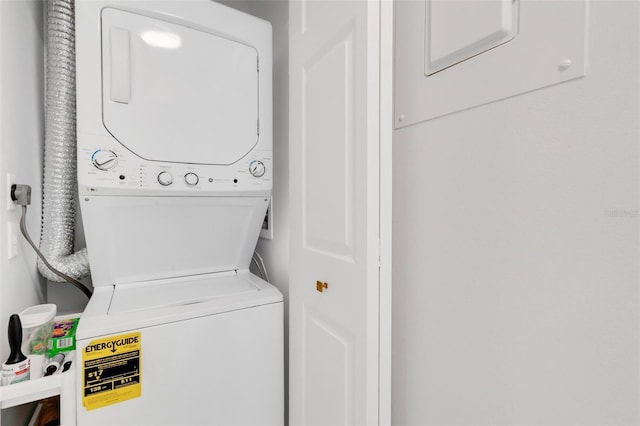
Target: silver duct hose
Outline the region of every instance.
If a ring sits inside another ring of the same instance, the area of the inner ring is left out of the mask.
[[[89,260],[86,248],[74,253],[76,198],[77,191],[76,166],[75,48],[74,5],[72,0],[48,0],[48,25],[45,134],[42,222],[40,249],[51,265],[68,276],[77,279],[90,274]],[[51,271],[42,261],[38,259],[38,267],[41,274],[49,280],[59,282],[64,281]]]

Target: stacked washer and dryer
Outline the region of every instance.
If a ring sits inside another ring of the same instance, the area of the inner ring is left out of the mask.
[[[77,330],[77,425],[283,425],[283,297],[277,289],[248,271],[270,199],[272,185],[271,24],[208,0],[172,1],[76,0],[78,186],[83,224],[91,263],[94,292]]]

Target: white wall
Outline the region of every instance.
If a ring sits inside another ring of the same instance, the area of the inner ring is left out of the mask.
[[[249,0],[216,0],[216,2],[238,10],[242,11],[246,13],[249,13]]]
[[[588,50],[589,68],[587,77],[398,130],[394,134],[394,204],[393,425],[508,424],[607,424],[640,424],[638,224],[640,53],[639,2],[592,1]],[[403,70],[397,70],[396,79],[402,79]]]
[[[39,240],[41,199],[43,122],[43,33],[42,2],[23,0],[0,1],[0,225],[0,356],[3,363],[9,354],[7,339],[8,317],[13,313],[17,313],[29,306],[45,301],[44,284],[36,270],[35,255],[19,233],[20,208],[8,212],[9,198],[9,188],[6,173],[14,173],[17,182],[31,185],[33,190],[32,203],[28,211],[28,227],[35,241]],[[21,410],[3,410],[1,422],[7,425],[24,424],[27,409]],[[13,227],[18,239],[17,257],[9,260],[7,245],[9,238],[9,227]]]

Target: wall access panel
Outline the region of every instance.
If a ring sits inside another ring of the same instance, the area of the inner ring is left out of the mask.
[[[405,76],[395,81],[395,127],[399,128],[441,116],[584,76],[586,72],[586,39],[588,8],[586,1],[484,0],[424,0],[420,1],[400,1],[396,3],[396,74]]]

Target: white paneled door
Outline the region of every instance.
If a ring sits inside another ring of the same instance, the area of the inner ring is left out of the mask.
[[[290,200],[291,211],[290,278],[290,425],[373,425],[379,423],[380,202],[380,1],[357,1],[293,0],[290,4]]]

